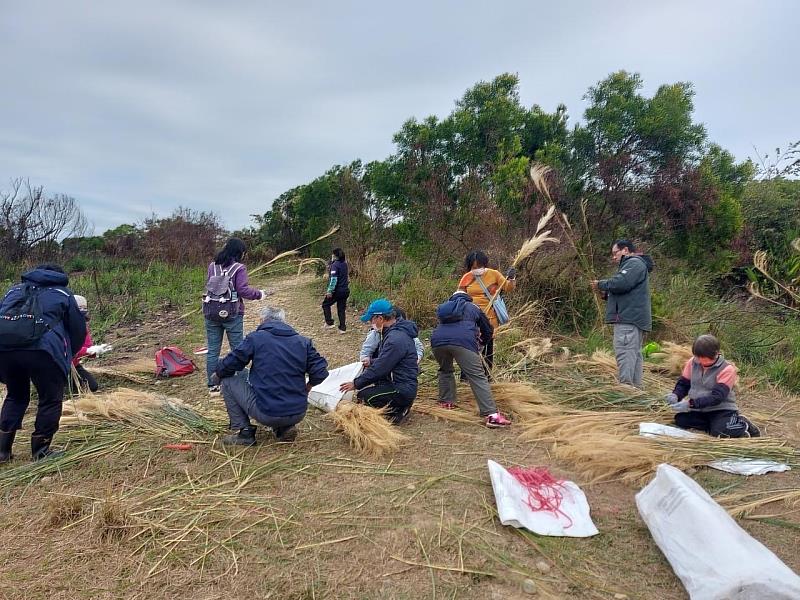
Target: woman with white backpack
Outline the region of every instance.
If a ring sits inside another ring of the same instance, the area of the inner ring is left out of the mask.
[[[207,338],[207,383],[210,395],[219,395],[220,391],[219,385],[214,385],[210,377],[215,373],[219,359],[223,338],[226,333],[231,351],[244,340],[243,326],[244,309],[244,300],[258,300],[267,297],[268,292],[250,287],[246,268],[242,261],[246,253],[246,244],[238,238],[230,238],[208,267],[206,289],[203,299],[203,312],[205,319]]]

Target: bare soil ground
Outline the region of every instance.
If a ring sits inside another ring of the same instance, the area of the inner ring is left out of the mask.
[[[417,412],[403,428],[410,440],[392,457],[375,461],[356,456],[324,415],[311,408],[295,444],[280,444],[262,430],[258,448],[225,452],[217,439],[197,440],[189,452],[176,452],[134,441],[125,452],[83,462],[79,467],[8,492],[0,509],[0,599],[193,598],[197,600],[232,598],[462,598],[467,599],[526,598],[523,582],[533,580],[539,598],[686,598],[686,594],[637,514],[633,497],[639,487],[619,482],[588,486],[566,466],[549,459],[546,446],[520,441],[515,430],[491,431],[473,425],[436,421]],[[498,524],[485,461],[489,458],[506,465],[548,465],[555,475],[577,481],[586,491],[600,535],[587,539],[550,538],[528,535]],[[348,334],[322,329],[320,284],[304,276],[265,283],[278,291],[265,302],[286,308],[289,322],[312,340],[333,367],[354,361],[366,331],[351,310]],[[741,524],[795,570],[800,572],[800,556],[796,550],[800,521],[796,513],[781,517],[780,524],[744,519]],[[707,490],[799,487],[795,472],[748,479],[704,469],[694,476]],[[138,502],[151,502],[166,490],[172,490],[165,510],[172,509],[168,522],[181,524],[160,531],[157,542],[143,543],[145,531],[133,515]],[[202,360],[198,374],[150,387],[204,408],[221,406],[221,400],[207,398]],[[203,345],[203,331],[185,332],[165,323],[142,337],[138,352],[148,352],[173,332],[187,344]],[[797,422],[783,422],[775,428],[800,445]],[[247,331],[255,326],[260,302],[248,303]],[[20,460],[26,460],[26,431],[22,431],[16,449]],[[436,382],[423,379],[428,391]]]

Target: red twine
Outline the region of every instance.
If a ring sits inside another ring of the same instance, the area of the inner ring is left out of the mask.
[[[507,470],[529,493],[525,503],[534,511],[545,511],[564,518],[569,522],[564,528],[570,528],[573,523],[572,519],[560,509],[566,490],[563,480],[557,480],[550,473],[546,467],[534,467],[530,468],[512,467]]]

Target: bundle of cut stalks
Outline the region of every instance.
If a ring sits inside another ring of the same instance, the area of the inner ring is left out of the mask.
[[[781,503],[788,508],[787,512],[796,512],[800,504],[800,488],[786,488],[788,489],[768,490],[730,494],[719,498],[718,502],[728,510],[729,514],[735,517],[751,515],[755,511],[769,504]],[[761,516],[775,517],[782,516],[774,511],[770,514]]]
[[[663,372],[677,377],[681,374],[687,361],[693,357],[691,348],[670,342],[664,342],[660,344],[662,351],[651,356],[660,360],[657,362],[649,362],[645,363],[648,369],[658,372]]]
[[[329,414],[333,421],[336,429],[341,432],[349,439],[351,447],[359,453],[375,458],[380,457],[398,450],[403,442],[409,439],[385,419],[386,409],[377,409],[347,401],[342,401],[337,406],[335,410]]]
[[[412,410],[416,412],[430,416],[438,420],[444,420],[453,422],[480,425],[484,421],[479,417],[472,404],[462,407],[458,407],[454,409],[446,409],[430,403],[416,401]]]
[[[691,439],[666,437],[647,438],[637,435],[638,422],[653,419],[651,414],[624,412],[594,413],[590,411],[568,411],[563,414],[538,419],[527,424],[521,436],[525,440],[550,442],[554,457],[569,462],[579,473],[593,481],[607,481],[618,477],[627,480],[642,480],[651,475],[660,463],[668,463],[680,468],[701,466],[713,461],[728,458],[756,458],[797,464],[797,457],[793,449],[782,441],[763,438],[737,439],[720,439],[703,436]]]
[[[105,375],[125,380],[142,385],[148,385],[153,383],[154,379],[132,373],[119,370],[117,368],[108,366],[92,366],[90,371],[94,374]],[[154,367],[149,370],[154,371]]]
[[[618,368],[615,356],[610,352],[606,350],[595,350],[589,358],[581,357],[576,357],[575,364],[586,368],[590,371],[602,374],[616,381],[618,373]],[[643,374],[643,384],[647,389],[660,390],[672,387],[672,382],[664,380],[646,371]]]

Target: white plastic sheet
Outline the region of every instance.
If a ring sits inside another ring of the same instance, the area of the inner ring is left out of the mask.
[[[589,505],[583,492],[575,483],[568,481],[563,482],[563,491],[564,497],[560,507],[561,515],[546,511],[533,511],[526,502],[528,490],[520,483],[504,467],[489,459],[488,466],[501,524],[520,528],[525,528],[540,535],[574,537],[589,537],[599,533],[591,519]]]
[[[329,375],[327,379],[318,385],[312,388],[308,396],[308,403],[325,412],[332,412],[343,398],[346,394],[340,391],[339,388],[342,383],[353,381],[361,372],[364,366],[359,362],[355,362],[329,371]]]
[[[768,460],[752,458],[728,458],[711,462],[706,466],[733,474],[749,476],[754,475],[762,475],[772,472],[783,472],[791,470],[790,466],[783,463]],[[662,424],[645,422],[639,424],[639,434],[644,437],[653,437],[664,436],[691,439],[697,439],[702,435],[672,426]]]
[[[800,578],[768,549],[742,529],[696,482],[671,465],[662,464],[658,467],[656,477],[636,495],[637,507],[652,536],[693,600],[797,600],[800,596]]]

